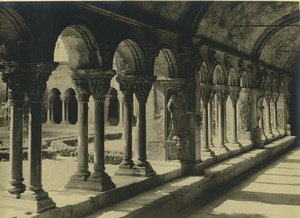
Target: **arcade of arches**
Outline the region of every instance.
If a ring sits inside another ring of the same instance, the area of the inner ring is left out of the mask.
[[[189,173],[196,173],[198,163],[208,158],[250,145],[252,149],[263,148],[266,144],[290,135],[299,133],[299,115],[293,110],[300,98],[294,88],[299,84],[299,55],[300,49],[299,6],[297,2],[116,2],[0,3],[0,69],[3,80],[7,85],[11,110],[10,119],[10,159],[11,171],[8,192],[18,200],[26,199],[36,203],[36,210],[40,212],[55,207],[55,203],[42,187],[41,173],[41,131],[43,122],[78,126],[78,153],[77,168],[65,188],[104,191],[117,187],[105,169],[104,154],[105,146],[104,135],[106,126],[117,126],[123,131],[124,153],[123,160],[115,174],[120,175],[154,176],[156,172],[148,159],[179,160]],[[22,107],[26,96],[29,102],[28,140],[30,181],[27,188],[23,182],[22,149]],[[88,169],[88,126],[94,126],[94,170]],[[138,160],[133,162],[132,145],[137,144]],[[44,97],[48,103],[48,108],[42,117],[41,107]],[[136,143],[133,139],[133,129],[136,129]]]

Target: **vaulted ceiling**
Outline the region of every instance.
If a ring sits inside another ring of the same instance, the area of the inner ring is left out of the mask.
[[[53,22],[46,21],[50,32],[53,26],[68,19],[71,20],[73,16],[79,16],[84,17],[97,28],[97,24],[109,19],[124,23],[128,22],[142,26],[141,31],[143,31],[145,26],[149,30],[163,30],[160,32],[168,32],[183,40],[201,39],[201,42],[206,42],[220,49],[243,55],[253,60],[259,61],[283,71],[290,72],[297,61],[300,51],[300,25],[299,2],[272,2],[268,1],[262,2],[228,2],[170,1],[151,1],[147,2],[143,1],[99,2],[95,1],[91,2],[51,3],[15,3],[7,4],[20,12],[27,22],[33,17],[31,28],[40,25],[40,20],[53,19]],[[48,10],[52,16],[47,15]],[[168,41],[168,36],[166,36],[166,41]],[[36,13],[32,11],[40,11]]]
[[[297,59],[300,48],[300,23],[299,2],[281,2],[277,1],[253,2],[249,1],[245,2],[207,2],[181,1],[175,2],[171,1],[161,2],[157,1],[151,2],[145,2],[133,1],[135,2],[98,3],[100,2],[87,3],[119,14],[142,22],[157,28],[162,28],[177,34],[195,37],[219,46],[226,50],[236,51],[255,60],[259,60],[265,64],[286,71],[290,71]]]

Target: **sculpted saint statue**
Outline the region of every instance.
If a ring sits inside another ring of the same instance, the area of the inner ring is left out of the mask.
[[[171,95],[167,104],[167,109],[170,114],[169,131],[168,139],[171,140],[175,140],[179,138],[180,134],[179,129],[180,129],[182,113],[183,108],[184,104],[183,94],[180,90],[178,93]]]

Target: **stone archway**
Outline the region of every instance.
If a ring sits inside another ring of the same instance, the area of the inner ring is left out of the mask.
[[[71,88],[70,88],[65,91],[64,102],[64,109],[63,113],[65,120],[65,122],[72,124],[76,124],[77,123],[78,115],[78,104],[75,91]]]

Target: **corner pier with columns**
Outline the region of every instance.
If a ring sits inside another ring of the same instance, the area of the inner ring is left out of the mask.
[[[56,208],[55,200],[50,190],[44,190],[42,178],[42,107],[47,107],[47,125],[66,127],[71,124],[76,125],[77,150],[74,168],[64,185],[62,193],[79,193],[106,196],[109,202],[116,202],[116,196],[120,190],[133,195],[183,176],[203,175],[204,169],[236,155],[257,149],[263,150],[269,144],[295,134],[293,123],[293,67],[297,56],[278,53],[278,60],[273,55],[279,47],[284,50],[285,45],[278,42],[284,28],[280,26],[298,19],[293,4],[289,3],[281,14],[269,6],[272,16],[268,17],[269,27],[262,25],[259,32],[254,31],[255,27],[248,27],[249,33],[236,24],[232,30],[231,20],[240,19],[238,8],[250,9],[249,16],[245,12],[245,19],[254,24],[265,19],[260,3],[237,2],[235,7],[225,2],[193,2],[175,3],[143,2],[106,5],[99,2],[73,2],[52,4],[46,3],[27,4],[23,3],[0,4],[0,72],[7,89],[7,95],[10,106],[9,153],[9,180],[4,194],[0,196],[9,206],[20,205],[34,213],[42,213]],[[122,154],[122,162],[111,172],[106,160],[109,142],[105,138],[105,134],[109,131],[108,127],[117,127],[123,137],[115,141]],[[23,132],[25,102],[29,109],[28,128],[28,179],[23,172],[25,139]],[[174,163],[179,168],[163,176],[159,167]],[[149,19],[139,16],[141,7]],[[180,12],[163,10],[168,5]],[[89,198],[93,205],[100,203],[94,198]],[[284,34],[298,36],[296,30]],[[110,114],[108,110],[111,101],[114,108]],[[42,102],[45,97],[49,97],[47,106]],[[227,9],[228,20],[222,16]],[[294,37],[283,37],[288,41]],[[154,8],[161,12],[150,11]]]

